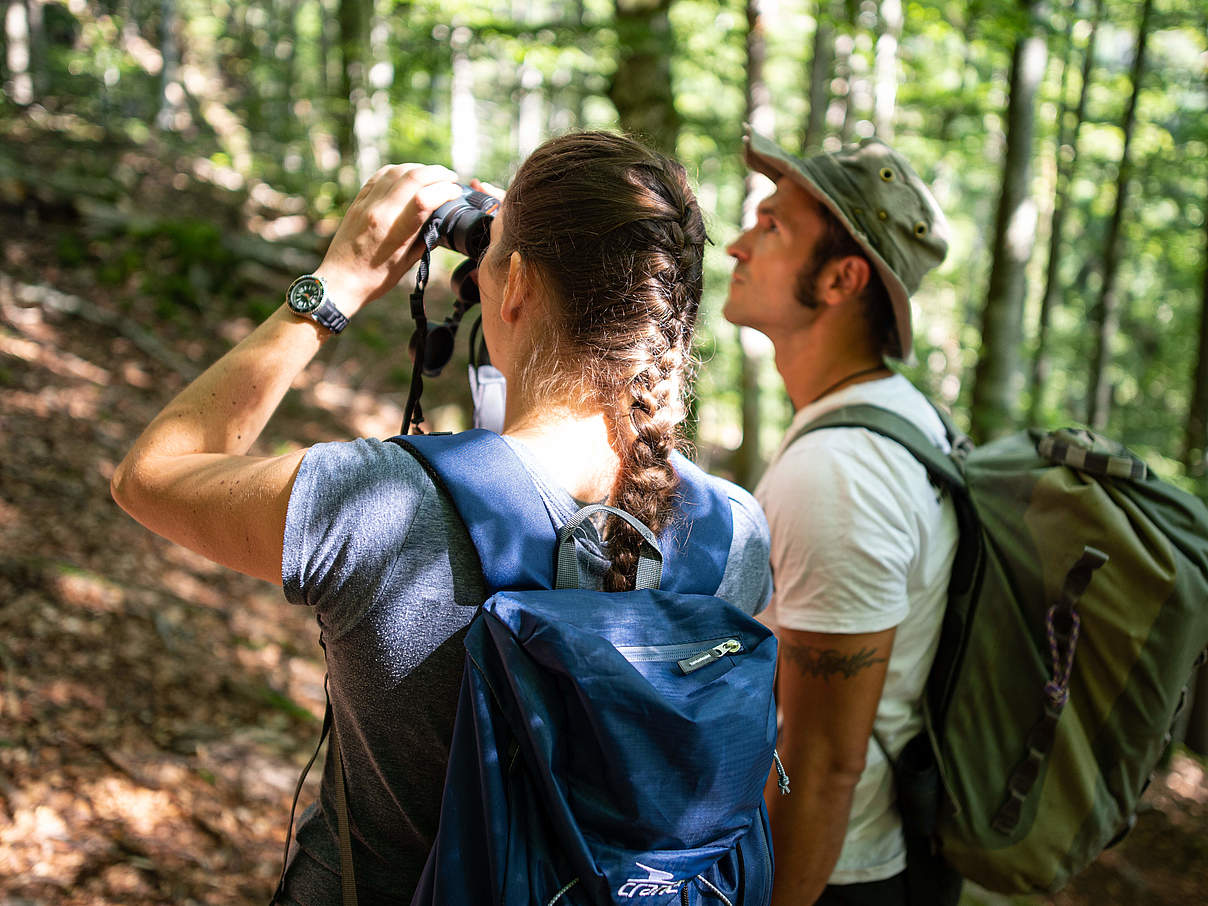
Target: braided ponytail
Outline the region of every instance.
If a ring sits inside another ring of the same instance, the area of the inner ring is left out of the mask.
[[[624,136],[597,132],[568,135],[548,142],[533,152],[518,172],[503,204],[504,238],[494,255],[517,251],[535,267],[556,301],[551,334],[521,374],[545,399],[568,399],[568,394],[598,407],[609,416],[611,444],[621,464],[609,499],[659,534],[670,522],[678,477],[669,457],[679,446],[692,370],[691,343],[703,284],[704,223],[682,166]],[[632,589],[641,539],[623,520],[611,518],[606,529],[612,563],[604,581],[606,590]]]

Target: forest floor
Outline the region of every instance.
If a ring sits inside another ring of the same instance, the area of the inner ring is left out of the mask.
[[[143,278],[156,243],[145,237],[105,238],[60,196],[35,196],[0,173],[0,580],[0,906],[48,904],[247,904],[268,902],[280,869],[288,808],[296,778],[317,740],[323,699],[323,665],[312,617],[285,602],[279,589],[218,567],[155,536],[126,517],[109,498],[108,479],[140,429],[189,377],[252,327],[248,315],[186,307],[171,318]],[[1140,906],[1208,902],[1208,780],[1201,762],[1180,753],[1152,784],[1133,834],[1056,896],[1006,899],[969,889],[965,904],[1046,903],[1061,906]],[[337,351],[308,370],[259,443],[268,452],[318,440],[388,432],[398,406],[367,400],[358,365],[371,352],[353,347]],[[104,268],[133,248],[143,264],[124,275]],[[142,179],[172,181],[148,160],[135,161]],[[206,216],[204,197],[181,200],[196,216]]]

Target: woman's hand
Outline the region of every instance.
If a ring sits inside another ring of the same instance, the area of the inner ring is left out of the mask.
[[[366,304],[393,288],[419,258],[424,245],[414,242],[421,228],[438,206],[460,195],[456,174],[443,166],[404,164],[383,167],[366,182],[345,214],[317,273],[325,279],[334,302],[343,314],[350,317]]]

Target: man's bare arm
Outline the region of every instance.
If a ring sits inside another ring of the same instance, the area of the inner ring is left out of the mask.
[[[840,635],[781,629],[778,634],[780,643],[778,689],[780,714],[779,751],[792,783],[791,795],[780,796],[773,776],[766,791],[775,845],[776,869],[773,902],[779,906],[812,904],[823,890],[838,860],[850,815],[853,791],[864,769],[866,755],[896,630],[865,634]]]

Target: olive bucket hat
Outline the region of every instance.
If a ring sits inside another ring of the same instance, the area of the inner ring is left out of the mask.
[[[869,256],[889,292],[903,358],[911,355],[912,335],[909,296],[917,289],[924,275],[944,259],[948,246],[948,225],[932,194],[905,159],[880,140],[870,138],[832,153],[823,153],[803,160],[787,153],[770,140],[747,129],[743,150],[748,166],[774,180],[788,177],[829,209]]]

